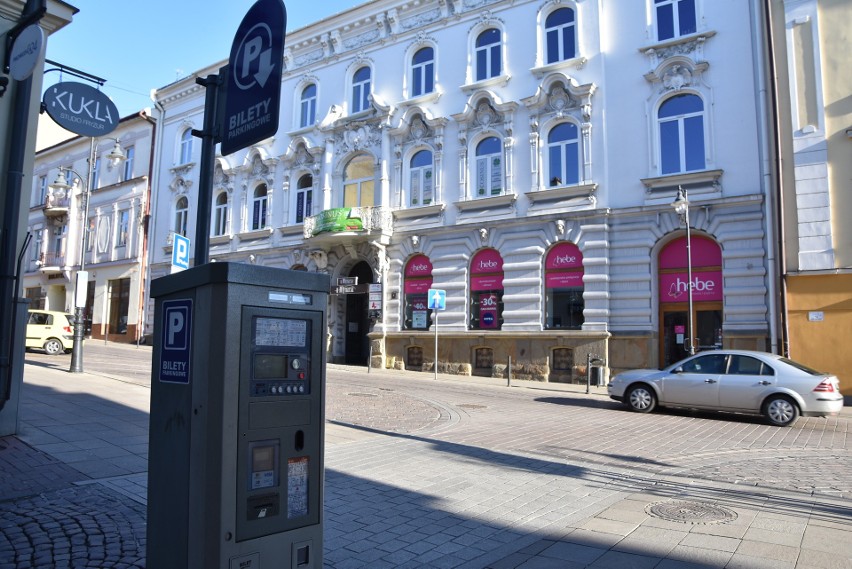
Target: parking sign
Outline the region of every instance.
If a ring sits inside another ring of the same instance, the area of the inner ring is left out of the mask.
[[[192,312],[192,299],[187,299],[164,301],[162,307],[162,330],[159,381],[169,383],[190,384],[190,364]]]
[[[173,267],[184,270],[189,268],[190,239],[182,235],[175,233],[173,239],[172,263]]]

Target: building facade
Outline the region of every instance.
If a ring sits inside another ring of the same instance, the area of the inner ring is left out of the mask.
[[[141,339],[144,316],[143,296],[147,266],[147,221],[149,216],[151,160],[156,125],[147,111],[124,117],[110,135],[95,139],[77,136],[36,152],[28,226],[31,238],[23,265],[23,291],[32,307],[73,313],[75,305],[75,274],[83,267],[89,278],[84,316],[86,320],[85,336],[133,343]],[[109,158],[118,144],[125,159],[114,162]],[[94,157],[93,168],[89,170],[90,152]]]
[[[511,357],[513,376],[552,381],[584,381],[589,357],[603,359],[608,370],[660,366],[686,355],[690,335],[697,349],[732,347],[771,350],[777,348],[777,283],[766,171],[771,143],[764,115],[763,16],[759,1],[724,3],[701,0],[628,0],[606,3],[583,0],[427,0],[420,2],[377,0],[287,34],[279,130],[275,137],[228,156],[216,155],[210,226],[210,259],[329,273],[333,283],[358,283],[335,291],[329,303],[328,361],[429,370],[437,358],[439,369],[453,373],[502,374]],[[161,88],[154,94],[161,119],[151,260],[152,279],[170,272],[172,234],[195,235],[200,145],[190,132],[203,126],[204,91],[191,77]],[[689,198],[693,303],[688,302],[686,227],[672,205],[681,187]],[[426,291],[446,290],[446,309],[433,315]],[[216,73],[224,61],[196,74]],[[435,315],[438,322],[438,355],[435,351]]]
[[[850,43],[847,23],[852,19],[852,4],[839,0],[773,0],[771,4],[773,19],[773,42],[778,94],[777,115],[781,167],[777,172],[781,193],[778,201],[785,234],[781,245],[784,273],[786,332],[791,357],[815,368],[839,375],[845,395],[852,395],[852,355],[845,345],[852,327],[852,228],[847,221],[852,215],[852,84],[848,71]]]

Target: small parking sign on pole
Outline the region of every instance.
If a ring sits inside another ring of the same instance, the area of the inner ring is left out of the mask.
[[[441,289],[428,289],[427,295],[428,303],[428,308],[433,310],[434,318],[435,335],[434,368],[434,379],[437,380],[438,366],[438,311],[446,309],[446,291]]]

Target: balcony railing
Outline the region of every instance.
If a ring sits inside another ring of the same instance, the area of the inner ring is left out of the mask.
[[[68,213],[70,206],[70,198],[66,196],[60,197],[49,193],[45,198],[44,211],[45,215],[51,217],[65,215]]]
[[[377,233],[390,235],[393,230],[393,215],[389,209],[379,206],[371,206],[367,207],[338,208],[322,211],[318,215],[305,217],[303,237],[309,239],[320,234],[327,234],[340,233],[369,235]]]
[[[39,263],[42,271],[51,270],[56,270],[65,266],[65,255],[60,252],[44,252],[39,254]]]

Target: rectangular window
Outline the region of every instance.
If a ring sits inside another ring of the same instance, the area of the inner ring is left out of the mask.
[[[661,174],[670,174],[680,172],[680,145],[678,121],[668,121],[660,124],[661,165]]]
[[[305,190],[297,193],[296,214],[296,223],[303,223],[305,218],[311,216],[312,202],[312,190]]]
[[[41,176],[38,178],[37,191],[35,192],[34,199],[32,205],[35,206],[40,206],[45,205],[46,201],[47,193],[47,176]]]
[[[38,229],[33,231],[33,238],[31,246],[31,259],[34,261],[38,261],[41,257],[43,237],[43,230]]]
[[[134,161],[135,153],[135,148],[132,146],[130,146],[125,149],[125,156],[126,158],[123,165],[123,174],[122,181],[126,181],[133,178]]]
[[[108,282],[109,292],[109,331],[112,334],[127,334],[130,293],[130,278],[111,280]]]
[[[117,236],[116,247],[126,247],[128,243],[129,221],[129,210],[123,210],[119,212],[119,216],[117,230]]]
[[[658,42],[694,33],[697,31],[697,20],[695,4],[695,0],[655,0],[656,6],[656,21]]]
[[[546,318],[546,329],[567,329],[580,330],[584,321],[583,311],[584,309],[583,290],[579,288],[574,289],[565,288],[561,289],[548,289],[546,295],[546,305],[547,309]]]
[[[101,163],[100,157],[96,157],[94,165],[92,172],[91,189],[93,190],[99,188],[99,178]]]
[[[267,203],[266,197],[265,198],[257,199],[253,202],[252,230],[256,230],[263,229],[266,225]]]
[[[491,162],[491,195],[500,195],[502,191],[502,171],[500,158],[495,157],[491,157],[490,164]]]
[[[86,245],[85,250],[90,253],[93,249],[96,236],[96,217],[91,217],[88,221],[87,231],[86,238]]]
[[[684,127],[686,171],[704,170],[706,166],[705,159],[703,116],[693,116],[684,119]]]

